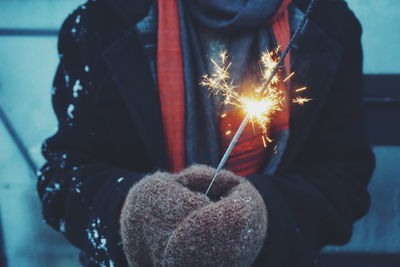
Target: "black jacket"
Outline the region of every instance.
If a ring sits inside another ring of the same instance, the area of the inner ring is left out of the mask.
[[[66,19],[59,34],[60,62],[54,82],[53,106],[59,122],[58,132],[43,144],[43,154],[47,160],[38,179],[38,190],[43,206],[44,217],[48,224],[62,232],[71,243],[81,249],[84,264],[92,266],[125,266],[126,262],[121,248],[118,225],[121,206],[130,187],[147,173],[166,168],[166,157],[158,96],[139,37],[134,28],[135,23],[145,15],[147,11],[135,0],[96,0],[81,6]],[[319,250],[326,244],[343,244],[350,239],[353,223],[367,212],[370,203],[367,188],[374,165],[374,158],[366,141],[362,115],[361,91],[362,85],[362,52],[360,43],[361,27],[343,0],[321,0],[292,52],[292,68],[296,73],[295,84],[309,86],[303,94],[314,100],[303,106],[291,105],[290,134],[288,146],[275,176],[257,175],[249,177],[262,194],[269,211],[269,229],[264,248],[257,262],[258,266],[312,266]],[[303,11],[306,7],[307,0],[294,1]]]

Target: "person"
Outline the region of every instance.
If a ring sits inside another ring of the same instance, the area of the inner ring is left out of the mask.
[[[262,52],[285,46],[299,23],[310,1],[306,0],[187,1],[177,0],[91,0],[81,6],[66,19],[59,34],[59,49],[60,61],[54,81],[53,104],[58,121],[58,131],[43,143],[43,152],[46,162],[39,173],[37,185],[45,221],[81,250],[80,261],[86,266],[314,266],[319,252],[326,245],[342,245],[350,240],[354,222],[367,213],[370,203],[367,187],[374,168],[374,158],[365,136],[362,101],[362,69],[361,28],[359,22],[343,0],[318,1],[279,73],[281,80],[293,71],[295,76],[288,82],[281,83],[288,105],[274,116],[270,126],[271,142],[264,149],[259,131],[247,127],[208,196],[203,195],[232,136],[228,130],[235,131],[243,115],[234,108],[222,103],[221,97],[213,96],[200,83],[202,76],[214,72],[210,59],[227,50],[231,63],[231,76],[240,91],[256,83],[260,73],[259,59]],[[313,101],[301,106],[291,102],[301,94]],[[296,90],[307,85],[306,91]]]

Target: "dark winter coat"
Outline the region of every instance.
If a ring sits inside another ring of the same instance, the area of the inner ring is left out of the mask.
[[[59,41],[60,62],[54,82],[53,104],[59,123],[58,132],[44,143],[43,153],[48,162],[42,167],[38,180],[38,190],[43,206],[44,217],[48,224],[62,232],[71,243],[82,250],[82,262],[89,266],[127,266],[121,247],[118,222],[122,205],[130,187],[146,174],[166,167],[166,157],[158,96],[140,40],[134,26],[147,12],[133,0],[96,0],[81,6],[67,18],[60,32]],[[362,54],[360,40],[361,26],[343,0],[321,0],[292,53],[292,68],[296,73],[295,84],[309,86],[303,95],[314,99],[304,106],[292,105],[288,146],[275,176],[255,175],[249,178],[259,190],[267,206],[269,225],[264,247],[257,262],[257,266],[312,266],[319,250],[327,244],[343,244],[350,239],[354,222],[366,213],[369,207],[368,183],[374,167],[374,160],[370,149],[366,142],[362,114],[361,92],[362,84]],[[304,11],[308,0],[297,0],[296,4]]]

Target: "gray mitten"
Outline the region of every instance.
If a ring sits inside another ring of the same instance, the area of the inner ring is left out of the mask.
[[[195,194],[187,188],[176,182],[176,175],[161,172],[157,172],[144,178],[130,189],[123,207],[120,220],[122,241],[124,251],[130,266],[162,266],[164,255],[164,251],[169,238],[175,229],[183,219],[187,217],[190,212],[208,203],[208,199],[204,196],[200,194]]]
[[[267,226],[267,212],[265,204],[261,196],[249,181],[230,172],[223,170],[217,178],[209,194],[211,199],[209,203],[198,208],[190,213],[178,226],[170,237],[165,252],[163,266],[251,266],[262,247],[266,236]],[[216,170],[206,166],[196,165],[185,170],[179,174],[178,181],[194,191],[205,192]]]
[[[123,208],[121,218],[121,232],[124,250],[130,266],[249,266],[253,263],[261,248],[266,235],[267,219],[266,208],[262,198],[254,187],[247,180],[228,171],[221,171],[207,198],[203,195],[216,169],[205,166],[197,165],[189,168],[176,175],[158,172],[143,179],[137,184],[131,188]]]

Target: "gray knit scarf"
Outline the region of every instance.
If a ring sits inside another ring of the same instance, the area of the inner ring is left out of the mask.
[[[212,32],[221,37],[233,63],[230,69],[233,81],[248,82],[254,77],[254,73],[259,73],[258,61],[260,53],[275,46],[275,43],[269,21],[279,8],[282,0],[192,0],[188,1],[178,0],[180,16],[181,40],[184,63],[186,118],[186,165],[196,163],[206,164],[216,167],[220,159],[221,154],[219,142],[218,113],[206,88],[202,88],[199,84],[201,76],[212,70],[207,69],[208,53],[201,44],[202,32]]]

